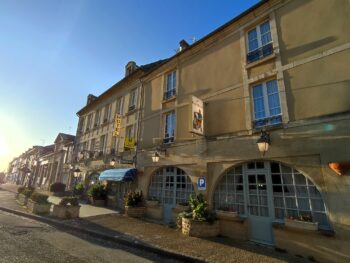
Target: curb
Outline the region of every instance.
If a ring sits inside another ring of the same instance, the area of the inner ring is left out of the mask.
[[[114,242],[120,244],[142,250],[146,251],[166,257],[184,262],[194,262],[198,263],[209,262],[202,259],[197,258],[181,254],[168,250],[152,246],[146,243],[141,243],[140,241],[134,240],[129,239],[118,236],[114,236],[104,233],[97,231],[79,227],[70,225],[65,223],[58,220],[45,217],[24,212],[0,206],[0,210],[6,212],[29,218],[35,220],[52,225],[58,228],[69,230],[89,235],[93,237]]]

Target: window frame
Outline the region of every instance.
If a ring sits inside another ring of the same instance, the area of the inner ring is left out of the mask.
[[[124,102],[123,104],[124,100],[123,97],[118,97],[116,103],[116,114],[123,115],[123,108],[124,104],[123,106]]]
[[[165,80],[163,96],[163,100],[168,100],[176,96],[177,92],[177,85],[178,81],[177,76],[177,70],[173,70],[165,74]],[[169,79],[168,77],[170,76],[171,83],[171,87],[169,89]],[[175,85],[174,83],[175,81]]]
[[[279,88],[277,79],[268,79],[258,83],[253,84],[250,88],[252,103],[251,102],[252,107],[253,127],[256,128],[264,127],[269,126],[279,125],[283,123],[283,119],[282,118],[283,114],[281,104],[281,100]],[[270,111],[269,99],[269,95],[267,89],[267,83],[273,81],[275,81],[277,89],[277,92],[276,92],[272,94],[277,94],[280,113],[278,114],[272,115]],[[255,115],[256,115],[255,101],[253,90],[260,85],[262,89],[262,95],[263,100],[265,117],[263,118],[259,118],[257,119]],[[280,122],[271,124],[269,120],[275,117],[280,117]],[[258,126],[254,123],[258,121],[262,121],[266,119],[269,123],[265,125],[260,125]]]
[[[251,52],[253,52],[269,44],[273,43],[273,40],[271,30],[271,26],[270,19],[267,19],[265,20],[254,27],[250,28],[247,32],[246,36],[247,50],[247,54],[249,54]],[[261,25],[265,24],[267,22],[269,23],[270,31],[269,29],[271,41],[267,43],[264,46],[262,43],[262,36],[261,31],[260,29]],[[252,30],[256,30],[257,34],[258,47],[257,48],[253,50],[249,50],[249,32],[254,31]]]
[[[164,130],[163,131],[163,143],[166,144],[173,143],[175,139],[175,131],[176,115],[175,110],[172,110],[165,113],[164,112],[163,122],[164,120],[163,126]],[[165,136],[169,133],[167,133],[168,129],[168,116],[173,116],[172,132],[172,136]]]
[[[131,111],[135,109],[136,108],[137,100],[137,88],[135,88],[131,90],[129,94],[129,102],[128,111]]]
[[[96,127],[100,124],[101,110],[102,109],[97,109],[99,110],[96,110],[95,114],[94,123],[94,127]]]
[[[111,103],[109,103],[105,105],[104,108],[104,114],[103,123],[107,123],[109,121],[111,113]]]

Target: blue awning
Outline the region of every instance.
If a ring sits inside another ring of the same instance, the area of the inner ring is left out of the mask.
[[[112,169],[106,170],[101,173],[99,177],[99,181],[107,181],[126,182],[130,182],[135,180],[137,173],[137,169],[133,168],[128,168],[124,169],[120,168],[121,169]]]

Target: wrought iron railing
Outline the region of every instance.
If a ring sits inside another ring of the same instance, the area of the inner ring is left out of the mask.
[[[248,53],[247,56],[247,63],[251,63],[256,61],[273,53],[273,44],[271,43],[268,44],[258,49]]]

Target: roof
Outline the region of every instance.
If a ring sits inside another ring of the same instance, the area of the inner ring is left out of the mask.
[[[79,116],[88,108],[100,101],[103,96],[114,89],[128,80],[132,79],[136,74],[137,73],[141,71],[145,74],[146,74],[157,68],[159,66],[165,63],[168,59],[162,59],[164,60],[159,60],[151,63],[139,66],[138,67],[134,72],[120,80],[111,87],[97,97],[87,105],[86,105],[76,113]]]
[[[57,137],[56,138],[55,143],[60,136],[64,141],[73,141],[75,140],[75,136],[73,135],[63,133],[59,133]]]

